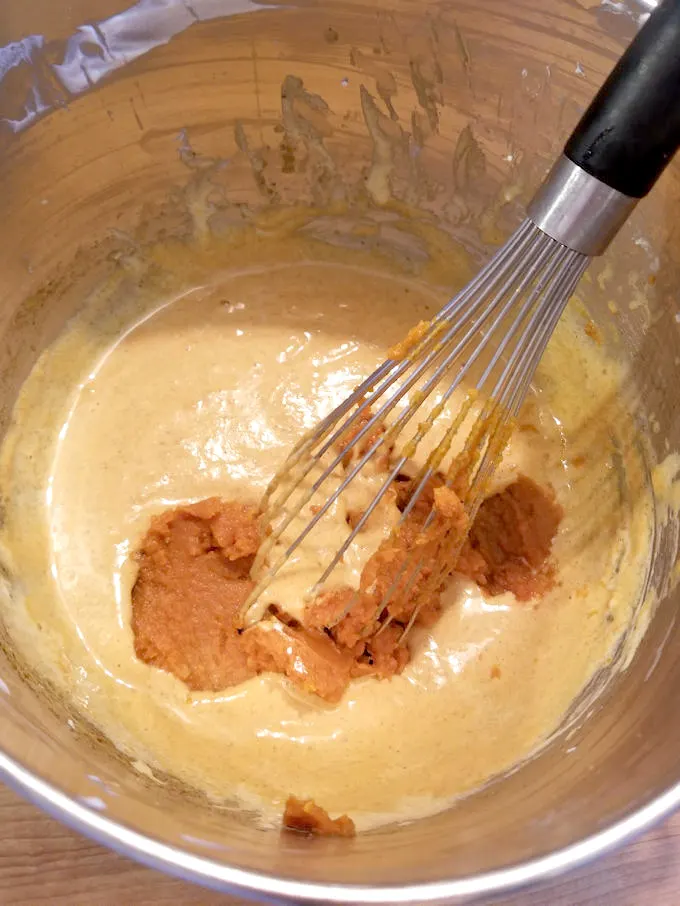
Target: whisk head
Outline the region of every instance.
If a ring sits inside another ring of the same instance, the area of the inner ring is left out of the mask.
[[[249,627],[276,606],[303,622],[303,612],[291,604],[295,600],[315,609],[317,628],[331,629],[349,616],[361,598],[364,624],[379,632],[396,622],[403,641],[431,596],[455,567],[469,526],[484,496],[490,476],[507,443],[512,426],[550,336],[589,259],[554,240],[527,219],[477,276],[431,319],[416,326],[402,343],[390,350],[388,359],[297,444],[266,492],[262,505],[265,538],[253,567],[254,588],[241,613],[242,624]],[[378,549],[382,557],[368,559]]]

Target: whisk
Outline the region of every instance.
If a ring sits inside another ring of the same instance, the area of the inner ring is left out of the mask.
[[[591,257],[602,254],[636,205],[651,188],[680,144],[680,0],[664,0],[639,32],[587,110],[527,211],[527,218],[475,278],[428,322],[417,325],[384,363],[299,442],[269,488],[261,505],[268,534],[252,570],[256,584],[241,613],[242,626],[261,621],[273,600],[267,591],[306,546],[316,551],[315,575],[305,588],[307,602],[333,585],[335,571],[345,570],[353,547],[393,498],[395,485],[407,478],[409,493],[389,531],[398,533],[429,492],[434,477],[457,493],[469,526],[481,502],[551,334]],[[415,542],[378,601],[373,617],[388,625],[392,619],[389,606],[397,588],[403,593],[420,580],[427,565],[426,586],[433,589],[454,568],[466,533],[452,529],[440,541],[436,566],[426,562],[422,547]],[[323,534],[324,525],[354,492],[354,515],[346,504],[345,537],[334,547],[335,533]],[[326,623],[328,631],[350,613],[358,598],[355,592]],[[429,510],[419,529],[424,534],[437,518],[435,502],[427,498]],[[416,469],[412,464],[418,450],[429,439],[429,453]],[[403,640],[419,615],[417,606],[402,629]],[[457,414],[442,427],[442,412],[455,404]],[[358,488],[364,495],[360,506],[356,501]]]

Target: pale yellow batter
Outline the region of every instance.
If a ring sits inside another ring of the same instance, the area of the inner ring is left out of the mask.
[[[510,594],[486,600],[470,582],[453,583],[443,617],[431,633],[414,632],[412,663],[391,681],[356,680],[337,707],[303,697],[278,676],[261,676],[220,694],[190,693],[180,681],[135,659],[129,622],[130,592],[136,569],[129,559],[153,515],[169,506],[212,496],[256,501],[295,441],[378,364],[414,323],[431,316],[451,291],[396,275],[390,263],[275,236],[231,251],[229,244],[155,251],[164,276],[141,289],[127,285],[104,288],[42,358],[23,389],[0,462],[0,481],[8,512],[1,536],[6,564],[17,579],[11,599],[2,600],[2,616],[27,659],[56,684],[133,760],[170,773],[216,798],[255,806],[263,821],[279,823],[283,802],[291,792],[353,817],[359,830],[390,820],[428,815],[530,754],[556,727],[590,677],[610,658],[644,591],[652,521],[650,497],[630,418],[616,400],[622,373],[584,333],[578,314],[568,314],[554,338],[503,464],[502,482],[519,472],[553,485],[566,514],[553,549],[560,582],[536,605],[518,604]]]

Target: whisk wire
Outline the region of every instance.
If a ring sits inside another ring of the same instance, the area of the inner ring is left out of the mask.
[[[475,477],[470,475],[468,494],[463,501],[470,523],[474,518],[485,492],[488,479],[507,442],[509,434],[508,424],[516,414],[527,390],[539,359],[566,302],[587,264],[586,258],[549,239],[539,259],[538,267],[544,267],[510,328],[496,345],[494,354],[477,383],[478,388],[483,386],[527,317],[544,294],[544,302],[538,309],[538,323],[528,320],[508,361],[455,465],[455,471],[447,476],[445,486],[454,487],[462,469],[477,469]],[[424,556],[413,566],[413,554],[402,565],[376,610],[378,615],[387,608],[407,569],[414,567],[401,593],[408,595],[424,566]],[[440,567],[429,581],[433,592],[439,577],[449,573],[455,566],[464,538],[446,553],[448,536],[447,532],[443,537]],[[481,352],[518,298],[536,276],[532,267],[495,321],[492,329],[476,351]],[[416,487],[402,515],[400,526],[408,516],[436,469],[429,461],[418,477]],[[421,602],[414,610],[401,636],[401,642],[408,635],[422,607]],[[456,420],[449,430],[443,442],[447,452],[458,425]],[[504,382],[512,388],[514,377],[516,389],[509,401],[501,391]],[[426,531],[434,520],[436,513],[432,505],[421,531]],[[576,268],[574,275],[561,269],[567,261]],[[486,446],[480,444],[480,436],[489,435]],[[460,375],[452,383],[455,389],[465,375]],[[420,597],[422,601],[427,598],[427,584]],[[392,619],[388,616],[384,629]],[[471,450],[475,457],[470,461]],[[488,429],[493,421],[493,430]]]
[[[347,412],[352,411],[350,419],[327,438],[320,450],[310,459],[306,468],[298,477],[298,481],[304,479],[314,465],[346,432],[350,423],[357,421],[382,395],[384,390],[410,369],[429,345],[436,341],[439,326],[444,322],[448,323],[447,337],[453,335],[459,327],[459,322],[472,316],[484,302],[483,298],[478,299],[471,310],[466,310],[464,306],[477,289],[493,274],[486,292],[492,291],[502,275],[496,271],[499,265],[506,264],[508,259],[521,261],[531,232],[529,223],[525,223],[497,254],[492,263],[482,270],[471,283],[440,310],[431,323],[431,328],[416,346],[409,357],[400,363],[390,358],[355,389],[352,394],[294,447],[283,468],[271,483],[265,494],[263,505],[267,507],[271,495],[279,485],[279,475],[288,473],[331,427],[335,426]],[[423,360],[410,380],[386,404],[355,434],[350,443],[317,480],[309,496],[311,497],[323,480],[328,477],[346,455],[372,431],[417,382],[445,347],[446,338]],[[287,492],[275,502],[277,506],[283,506],[294,486],[289,484]],[[384,378],[385,382],[381,387],[374,386]],[[457,320],[451,320],[457,309]]]
[[[450,365],[462,352],[503,300],[504,291],[502,270],[498,269],[498,261],[512,267],[512,276],[520,273],[527,254],[530,258],[530,266],[519,288],[492,325],[491,333],[507,313],[509,307],[533,276],[547,250],[526,248],[532,232],[527,228],[520,231],[479,274],[477,279],[442,309],[456,315],[437,347],[429,352],[407,380],[389,397],[337,455],[299,500],[294,511],[279,519],[258,554],[258,564],[262,562],[298,514],[301,508],[307,504],[350,452],[371,432],[384,426],[386,417],[423,376],[435,360],[444,354],[460,328],[460,322],[467,320],[483,306],[482,313],[445,357],[418,395],[421,403],[429,397],[448,370]],[[250,596],[253,600],[276,574],[352,482],[377,450],[396,436],[411,419],[417,410],[413,407],[406,409],[393,425],[387,427],[324,502],[294,541],[268,569]],[[384,365],[368,379],[351,395],[350,400],[377,379],[378,371],[387,376],[384,385],[374,390],[362,400],[349,419],[329,437],[315,456],[310,458],[302,471],[295,473],[296,482],[289,482],[275,505],[281,508],[323,455],[383,393],[385,386],[390,386],[418,361],[417,354],[437,339],[432,327],[393,375]],[[367,521],[368,517],[357,524],[319,580],[317,586],[327,579]],[[487,293],[501,283],[501,287],[489,304],[481,294],[470,310],[464,307],[474,288],[483,286],[485,279],[488,284]],[[478,348],[444,394],[447,401],[460,384],[481,353],[484,346]],[[372,513],[386,492],[386,487],[399,473],[408,457],[402,457],[379,492]],[[290,473],[305,455],[301,445],[289,458],[283,474]],[[324,422],[333,426],[351,407],[346,400],[341,406],[342,414],[335,410]],[[441,311],[432,323],[445,323]],[[414,442],[421,442],[427,431],[420,431]],[[428,430],[434,422],[434,417],[427,421]]]
[[[271,483],[264,498],[265,518],[271,532],[259,552],[253,574],[260,576],[242,611],[247,623],[263,614],[256,600],[297,549],[382,448],[390,453],[422,405],[437,391],[437,399],[390,464],[375,495],[353,523],[309,592],[311,601],[320,591],[434,426],[456,391],[465,385],[470,388],[455,417],[411,480],[411,491],[393,533],[398,533],[447,457],[478,395],[484,401],[462,449],[447,466],[443,484],[459,493],[469,522],[474,518],[495,465],[507,443],[512,419],[516,416],[551,333],[589,259],[565,247],[526,221],[465,289],[452,298],[412,341],[375,371],[295,446],[283,469]],[[388,608],[395,592],[407,595],[423,570],[425,558],[415,547],[405,558],[376,609],[376,620],[385,611],[381,631],[392,621]],[[335,483],[295,537],[271,564],[266,561],[286,530],[332,477]],[[423,588],[434,592],[446,570],[453,570],[464,539],[443,533],[441,563],[429,572]],[[416,606],[401,636],[404,640],[418,617],[421,605]],[[425,533],[437,515],[433,502],[421,528]],[[336,624],[352,609],[360,590],[356,589],[350,603],[328,628]],[[320,472],[306,485],[302,484],[316,468]],[[405,408],[392,417],[399,404]],[[481,368],[477,380],[469,380]]]

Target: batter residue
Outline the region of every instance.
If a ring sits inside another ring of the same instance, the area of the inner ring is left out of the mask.
[[[577,316],[567,314],[547,353],[486,505],[473,528],[465,563],[441,597],[437,622],[413,628],[409,663],[388,679],[353,675],[324,702],[279,674],[267,672],[227,636],[212,592],[219,587],[220,607],[236,608],[250,586],[249,572],[258,539],[251,509],[295,442],[378,365],[415,323],[429,320],[452,291],[396,273],[394,263],[281,236],[242,244],[156,250],[164,278],[99,294],[41,358],[22,391],[0,465],[6,516],[1,538],[7,567],[18,579],[1,613],[26,658],[70,697],[124,752],[221,800],[257,809],[263,821],[278,825],[289,793],[322,806],[332,815],[350,815],[359,830],[394,820],[430,815],[530,754],[555,728],[592,675],[609,659],[644,590],[652,511],[628,413],[617,398],[623,371],[584,332]],[[552,530],[519,531],[523,476],[555,493]],[[158,560],[166,544],[177,547],[166,586],[175,620],[150,607]],[[356,581],[365,563],[348,564],[348,581]],[[550,549],[545,540],[554,534],[558,509],[564,514]],[[172,596],[180,580],[192,594]],[[543,582],[535,598],[527,578]],[[139,573],[135,609],[130,597]]]

